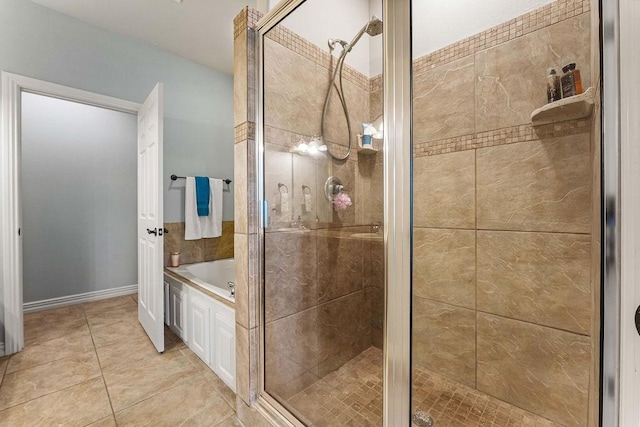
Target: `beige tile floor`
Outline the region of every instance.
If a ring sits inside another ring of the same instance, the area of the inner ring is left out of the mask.
[[[235,416],[235,394],[167,328],[165,335],[166,351],[159,355],[138,323],[135,296],[125,296],[90,303],[49,310],[25,315],[25,349],[18,354],[0,359],[0,426],[175,426],[179,425],[228,427],[241,425]]]
[[[292,409],[294,413],[308,425],[315,426],[382,426],[382,351],[374,347],[370,347],[337,370],[329,374],[288,400],[286,406]],[[436,426],[463,427],[493,426],[498,427],[560,427],[559,425],[516,407],[453,381],[420,367],[413,366],[413,410],[425,411],[433,417]]]

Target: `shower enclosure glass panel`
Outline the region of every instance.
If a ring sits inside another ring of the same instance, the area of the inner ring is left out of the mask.
[[[593,131],[596,118],[557,116],[532,124],[531,113],[547,103],[547,77],[552,67],[561,75],[561,67],[572,62],[580,69],[584,90],[594,85],[599,52],[592,50],[592,9],[588,0],[508,1],[493,0],[486,2],[448,1],[412,1],[414,213],[413,246],[412,413],[415,425],[456,425],[581,426],[596,425],[598,386],[596,380],[598,327],[598,257],[593,254],[600,235],[592,231],[601,218],[593,216],[591,203],[594,198],[593,166],[599,150],[599,134]]]
[[[382,3],[366,0],[349,2],[320,0],[307,0],[262,36],[264,194],[268,219],[263,228],[263,372],[265,392],[306,425],[382,425],[382,346],[384,294],[382,122]]]

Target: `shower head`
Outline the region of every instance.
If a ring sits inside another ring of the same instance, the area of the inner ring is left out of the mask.
[[[374,15],[368,23],[366,29],[367,34],[368,34],[373,37],[381,34],[383,30],[383,23],[378,17]]]
[[[351,51],[351,50],[365,33],[369,34],[371,36],[376,36],[382,33],[383,29],[383,22],[379,18],[374,15],[361,29],[356,35],[343,52],[344,56],[345,54]]]

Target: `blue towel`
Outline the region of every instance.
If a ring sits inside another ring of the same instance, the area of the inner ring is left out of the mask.
[[[210,187],[210,182],[208,177],[204,177],[196,176],[195,179],[196,194],[196,198],[197,212],[198,216],[209,216]]]

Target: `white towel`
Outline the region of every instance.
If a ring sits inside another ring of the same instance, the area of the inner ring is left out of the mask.
[[[198,216],[195,186],[195,177],[187,177],[185,191],[185,240],[195,240],[203,238],[210,238],[222,236],[222,201],[223,185],[222,180],[210,178],[210,204],[209,215],[205,217]]]

